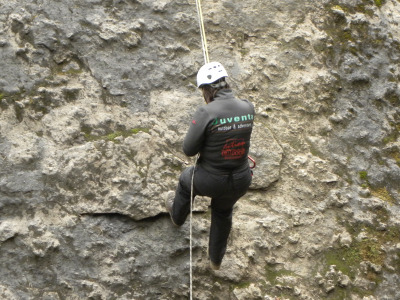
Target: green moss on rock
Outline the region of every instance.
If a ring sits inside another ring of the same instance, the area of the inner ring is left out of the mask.
[[[360,179],[364,181],[368,181],[368,175],[367,171],[360,171],[359,174]]]
[[[285,269],[281,269],[279,270],[274,267],[267,265],[266,264],[265,271],[265,277],[271,284],[275,284],[279,276],[288,275],[293,276],[294,274],[294,272]]]
[[[144,132],[149,133],[150,129],[148,128],[134,128],[129,130],[123,131],[118,131],[112,132],[106,135],[100,136],[92,135],[91,132],[91,128],[87,127],[82,127],[81,130],[85,135],[85,139],[88,141],[104,140],[113,142],[115,143],[119,143],[117,139],[119,137],[123,137],[125,138],[139,133],[140,132]]]
[[[388,191],[386,187],[382,187],[380,188],[374,188],[376,189],[370,188],[370,190],[372,195],[380,199],[393,205],[394,204],[397,202],[395,200]]]

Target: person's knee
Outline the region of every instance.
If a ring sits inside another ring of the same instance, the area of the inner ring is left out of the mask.
[[[221,215],[227,215],[232,214],[234,205],[235,205],[238,200],[236,197],[226,197],[222,198],[213,198],[211,204],[211,208],[216,212]]]
[[[185,223],[186,219],[187,218],[182,218],[182,217],[177,219],[173,218],[174,223],[179,227],[183,225]]]
[[[223,209],[216,208],[212,208],[212,213],[215,217],[227,219],[231,219],[232,218],[233,208]]]
[[[186,191],[184,192],[189,192],[190,194],[191,186],[191,182],[192,172],[192,167],[185,169],[181,174],[181,175],[179,179],[179,184],[182,189]]]

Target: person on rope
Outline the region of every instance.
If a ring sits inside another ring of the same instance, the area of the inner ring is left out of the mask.
[[[236,98],[225,79],[228,75],[224,67],[219,62],[209,62],[200,68],[197,75],[197,85],[202,92],[206,105],[201,106],[195,113],[183,143],[183,151],[188,156],[193,156],[199,153],[199,157],[196,165],[188,168],[182,172],[175,194],[166,199],[166,207],[174,225],[179,226],[183,225],[190,211],[190,203],[192,184],[192,176],[194,171],[193,188],[193,202],[195,195],[211,197],[211,225],[209,239],[209,256],[211,268],[215,270],[219,269],[226,250],[228,238],[231,230],[233,206],[247,191],[252,181],[252,175],[248,161],[248,155],[255,112],[253,104],[247,100],[240,100]]]

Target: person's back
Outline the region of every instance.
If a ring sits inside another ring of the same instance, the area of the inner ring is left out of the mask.
[[[199,163],[207,170],[214,173],[223,174],[227,174],[233,172],[238,172],[248,167],[248,163],[247,158],[250,145],[250,138],[252,130],[254,117],[254,107],[249,101],[236,99],[230,89],[220,89],[216,94],[212,102],[204,106],[197,111],[183,143],[183,149],[186,155],[194,155],[200,152],[200,159]],[[204,139],[201,138],[204,134]]]
[[[219,269],[226,251],[227,243],[232,224],[232,217],[233,207],[237,200],[246,193],[251,183],[252,177],[247,157],[249,150],[254,117],[254,107],[249,101],[236,99],[225,80],[228,75],[221,64],[215,62],[204,65],[199,71],[197,77],[197,83],[203,94],[206,104],[197,110],[184,140],[183,149],[186,155],[193,156],[199,153],[200,155],[196,166],[188,168],[182,172],[177,189],[173,197],[166,199],[166,207],[173,223],[177,226],[183,225],[190,211],[191,194],[196,195],[207,196],[211,198],[211,223],[209,243],[209,255],[211,267],[215,270]]]

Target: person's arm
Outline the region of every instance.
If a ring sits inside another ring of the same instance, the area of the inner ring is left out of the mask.
[[[192,122],[186,135],[183,144],[183,149],[184,153],[188,156],[193,156],[200,152],[205,138],[208,122],[209,124],[209,116],[207,112],[204,107],[200,107],[194,115]]]

